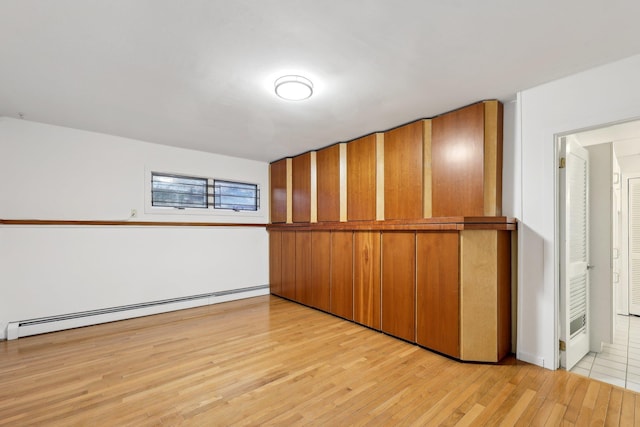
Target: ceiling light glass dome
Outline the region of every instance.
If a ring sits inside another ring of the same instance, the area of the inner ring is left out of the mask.
[[[277,79],[274,84],[275,86],[275,93],[280,97],[286,100],[297,101],[307,99],[313,94],[313,85],[311,81],[303,76],[295,75],[287,75]]]

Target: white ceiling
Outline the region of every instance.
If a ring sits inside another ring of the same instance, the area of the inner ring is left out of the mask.
[[[423,117],[430,117],[482,99],[512,100],[518,91],[640,52],[639,0],[440,1],[426,0],[116,0],[0,0],[0,116],[18,117],[20,111],[26,119],[182,147],[266,161],[351,139]],[[307,101],[286,102],[273,95],[273,81],[280,75],[300,72],[315,82],[315,95]]]
[[[606,143],[613,143],[616,157],[621,158],[640,154],[640,120],[633,121],[608,125],[592,130],[580,132],[574,135],[582,146],[588,146]]]

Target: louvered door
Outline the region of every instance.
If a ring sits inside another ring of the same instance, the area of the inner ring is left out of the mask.
[[[561,364],[569,371],[589,350],[589,283],[588,264],[589,260],[588,217],[589,206],[588,191],[588,152],[576,142],[563,138],[562,145],[560,179],[560,212],[562,241],[560,258],[561,310],[561,338],[566,344],[566,350],[561,353]]]
[[[629,291],[629,314],[640,315],[640,178],[633,178],[628,180],[629,198]]]

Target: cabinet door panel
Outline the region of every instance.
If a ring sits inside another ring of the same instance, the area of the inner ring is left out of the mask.
[[[295,276],[296,300],[310,306],[312,297],[311,290],[311,231],[297,231],[295,239]]]
[[[281,295],[282,277],[282,232],[278,231],[271,231],[269,234],[269,273],[270,293],[277,295]]]
[[[330,270],[331,260],[330,256],[331,250],[331,232],[327,231],[314,231],[312,234],[312,253],[311,280],[312,288],[310,305],[319,309],[326,311],[330,311]]]
[[[432,213],[434,217],[461,216],[484,216],[484,106],[482,102],[437,117],[432,120],[432,135],[431,146],[432,168]]]
[[[340,221],[340,146],[337,144],[318,151],[316,155],[317,169],[317,221]]]
[[[417,219],[423,217],[423,124],[421,120],[392,130],[385,133],[384,142],[384,219]]]
[[[415,342],[415,232],[384,232],[382,237],[382,330],[385,332],[408,341]]]
[[[331,232],[331,313],[350,320],[354,319],[353,318],[353,232],[349,231],[343,232]]]
[[[282,276],[281,287],[281,296],[292,300],[296,300],[296,279],[295,275],[296,257],[295,232],[282,232],[282,240],[281,244],[282,250],[282,257],[281,264],[282,268],[281,272]]]
[[[454,357],[459,357],[459,259],[458,232],[418,232],[417,237],[417,326],[417,343],[429,348]]]
[[[292,217],[293,222],[310,222],[311,216],[311,153],[307,153],[297,156],[292,159],[292,204],[293,208]]]
[[[274,223],[285,223],[287,218],[287,189],[286,183],[287,177],[286,158],[270,164],[270,192],[271,222]]]
[[[380,234],[379,232],[354,232],[354,320],[359,323],[378,330],[380,329]]]
[[[374,134],[352,141],[347,144],[347,216],[349,221],[360,220],[376,220],[376,182],[377,176],[376,171],[377,166],[376,135]]]

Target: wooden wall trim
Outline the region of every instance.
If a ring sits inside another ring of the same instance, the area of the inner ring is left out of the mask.
[[[376,133],[376,205],[376,220],[380,221],[385,219],[384,206],[384,137],[384,133]]]
[[[424,218],[432,218],[432,166],[431,145],[432,125],[431,120],[425,119],[423,122],[423,214]]]
[[[286,161],[286,174],[287,172],[286,181],[286,223],[290,224],[293,223],[293,162],[293,158],[287,158]]]
[[[339,153],[340,157],[339,164],[339,171],[340,193],[340,222],[346,222],[348,218],[347,213],[347,147],[347,143],[339,143]]]
[[[317,152],[313,150],[310,154],[310,222],[315,224],[318,220],[317,201],[318,188],[317,175]]]
[[[162,227],[255,227],[266,228],[268,224],[262,223],[228,223],[206,222],[188,222],[166,221],[121,221],[99,220],[49,220],[27,219],[0,219],[0,225],[24,225],[47,226],[139,226]]]
[[[417,231],[432,230],[486,230],[513,231],[517,229],[517,222],[513,219],[502,217],[450,217],[448,218],[438,218],[420,219],[409,221],[398,220],[376,221],[331,222],[326,222],[311,224],[300,223],[288,225],[286,224],[271,224],[267,225],[267,230],[295,231],[298,230],[302,231],[315,230],[329,230],[376,231],[395,231],[413,230]]]
[[[484,106],[484,187],[484,216],[501,215],[501,196],[502,190],[501,186],[502,164],[502,138],[501,134],[502,130],[501,111],[502,105],[497,101],[485,101]]]

